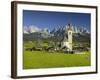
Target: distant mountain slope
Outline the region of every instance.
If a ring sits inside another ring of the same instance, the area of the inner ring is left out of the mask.
[[[58,28],[52,30],[52,31],[47,30],[49,29],[41,29],[34,27],[31,26],[32,28],[31,27],[29,32],[27,31],[29,33],[23,33],[24,36],[23,37],[24,41],[29,41],[41,39],[40,40],[46,39],[51,40],[56,42],[60,42],[63,38],[65,31],[66,27],[67,26]],[[90,33],[87,32],[89,31],[83,30],[80,31],[76,33],[75,32],[74,30],[73,33],[74,31],[73,36],[73,42],[82,42],[80,43],[84,42],[89,43],[90,41]]]

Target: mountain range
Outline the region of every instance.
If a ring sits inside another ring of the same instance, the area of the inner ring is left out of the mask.
[[[41,39],[39,40],[47,39],[57,41],[61,41],[63,38],[65,31],[65,30],[67,27],[68,26],[58,27],[60,28],[55,28],[51,31],[46,28],[42,29],[39,28],[35,26],[31,26],[29,27],[24,27],[24,33],[23,31],[24,38],[23,36],[24,41],[28,40],[28,41],[32,40],[36,40]],[[74,41],[83,42],[90,42],[90,32],[87,30],[83,28],[73,27],[72,25],[73,35],[73,39]]]

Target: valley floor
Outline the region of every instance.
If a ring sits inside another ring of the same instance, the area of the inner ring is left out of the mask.
[[[87,53],[86,51],[79,54],[69,54],[65,53],[67,54],[63,53],[52,52],[40,51],[24,51],[23,56],[23,69],[29,69],[44,68],[50,68],[65,67],[73,67],[86,66],[90,66],[91,64],[91,58],[90,55],[91,57],[89,50]]]

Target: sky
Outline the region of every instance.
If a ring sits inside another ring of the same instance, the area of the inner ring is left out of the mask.
[[[27,10],[23,10],[23,24],[24,28],[26,25],[28,27],[32,25],[36,26],[41,29],[47,28],[47,29],[51,30],[57,27],[61,26],[65,26],[69,23],[70,23],[74,26],[81,27],[83,27],[89,30],[90,32],[90,28],[91,24],[90,26],[91,15],[88,13],[78,13],[64,12],[59,12],[45,11],[41,11]]]

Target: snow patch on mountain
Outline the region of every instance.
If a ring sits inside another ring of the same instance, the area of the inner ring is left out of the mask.
[[[36,26],[32,25],[28,26],[24,26],[24,33],[29,34],[29,33],[40,32],[42,30]]]

